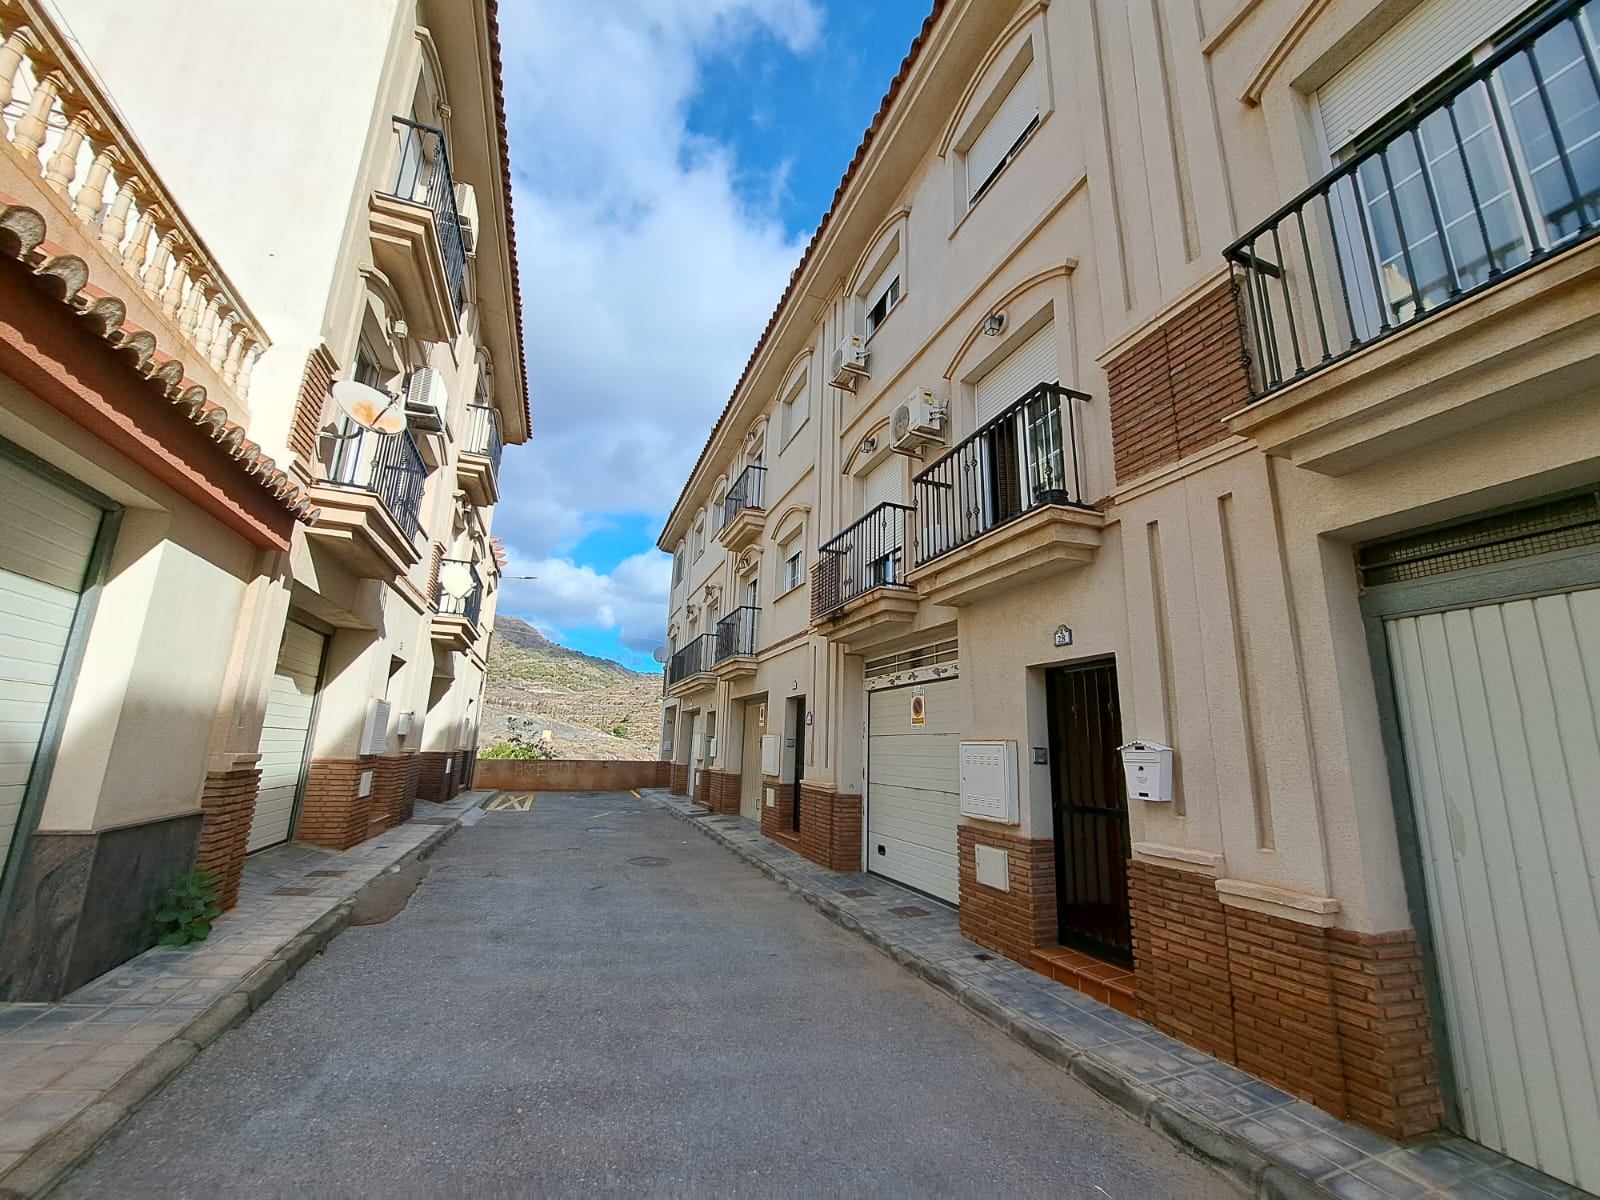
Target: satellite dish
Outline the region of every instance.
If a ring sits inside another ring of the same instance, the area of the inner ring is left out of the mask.
[[[332,384],[331,395],[342,413],[363,429],[382,434],[397,434],[405,428],[406,422],[404,410],[397,398],[381,390],[353,380],[343,380]]]
[[[669,656],[666,646],[655,648],[652,655],[653,659],[657,664],[664,665],[668,662]]]
[[[475,590],[476,585],[470,570],[464,563],[454,562],[442,567],[439,573],[438,582],[445,592],[455,599],[460,600],[465,598]]]

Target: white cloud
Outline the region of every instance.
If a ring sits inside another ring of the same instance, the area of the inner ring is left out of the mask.
[[[772,208],[752,208],[748,195],[780,195],[783,180],[753,190],[728,148],[689,134],[685,119],[704,63],[717,55],[734,56],[762,36],[802,53],[819,37],[821,15],[811,0],[545,0],[501,7],[535,442],[508,452],[496,530],[538,583],[509,585],[505,609],[554,626],[595,624],[619,629],[626,644],[646,651],[661,643],[667,603],[666,561],[655,554],[632,557],[606,575],[567,558],[572,543],[611,516],[633,512],[664,519],[799,257],[804,239],[787,237]]]
[[[619,643],[638,654],[648,655],[665,641],[663,632],[670,581],[670,559],[654,551],[626,558],[607,574],[560,556],[533,560],[513,559],[506,574],[537,576],[532,580],[506,579],[498,608],[503,612],[528,615],[528,619],[548,632],[566,627],[583,626],[617,631]]]

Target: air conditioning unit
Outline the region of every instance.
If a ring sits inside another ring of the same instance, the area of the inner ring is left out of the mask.
[[[478,207],[475,190],[470,183],[456,183],[453,191],[460,225],[464,253],[470,256],[475,254],[475,235],[479,220]]]
[[[434,368],[422,367],[413,371],[406,386],[405,403],[408,421],[414,429],[435,432],[442,431],[448,404],[447,390],[442,373]]]
[[[907,398],[893,413],[891,425],[891,439],[894,450],[904,453],[918,453],[924,445],[945,443],[944,433],[946,409],[932,390],[920,389]]]
[[[858,381],[869,377],[868,366],[870,355],[864,344],[864,339],[859,335],[852,335],[845,338],[834,352],[831,365],[830,380],[833,386],[854,391]]]

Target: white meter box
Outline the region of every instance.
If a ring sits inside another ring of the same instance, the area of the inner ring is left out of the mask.
[[[1173,799],[1173,750],[1170,746],[1135,741],[1120,747],[1125,773],[1128,799],[1157,803],[1170,803]]]
[[[764,776],[775,777],[779,775],[781,758],[782,738],[778,735],[763,735],[761,745],[762,762],[761,767]]]
[[[1017,744],[1013,741],[963,741],[960,746],[961,815],[1007,824],[1018,824],[1018,771]]]

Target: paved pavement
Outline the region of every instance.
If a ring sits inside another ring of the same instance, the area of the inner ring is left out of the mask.
[[[346,930],[246,1023],[226,1033],[128,1121],[53,1195],[67,1198],[549,1196],[597,1193],[678,1196],[1048,1196],[1100,1200],[1205,1199],[1237,1196],[1234,1186],[1052,1065],[1025,1050],[652,803],[625,795],[540,795],[528,812],[492,812],[439,849],[409,905],[386,923]]]

